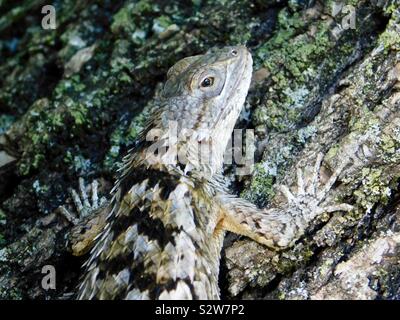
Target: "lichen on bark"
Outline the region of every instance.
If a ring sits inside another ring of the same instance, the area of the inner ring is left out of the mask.
[[[245,44],[251,50],[254,60],[254,78],[246,103],[251,117],[243,117],[236,127],[256,129],[256,170],[249,177],[234,177],[228,166],[233,191],[262,207],[279,200],[278,184],[294,184],[293,169],[313,163],[318,152],[325,153],[323,177],[328,177],[339,162],[348,157],[352,158],[327,200],[327,204],[339,201],[354,204],[353,212],[325,215],[312,225],[305,236],[292,248],[277,254],[247,239],[228,234],[223,255],[221,279],[222,297],[227,298],[264,298],[295,299],[342,298],[399,299],[399,241],[400,115],[400,10],[397,1],[344,1],[355,8],[356,28],[344,29],[341,24],[347,13],[333,10],[334,1],[197,0],[193,1],[55,1],[57,29],[43,30],[41,24],[43,2],[27,0],[17,5],[5,0],[0,6],[0,298],[68,298],[78,282],[83,258],[73,257],[64,244],[70,227],[54,210],[69,199],[68,189],[77,186],[78,175],[87,179],[102,178],[105,194],[116,177],[115,170],[128,149],[132,146],[149,113],[169,67],[183,57],[201,53],[214,46]],[[41,268],[47,264],[55,265],[58,272],[56,291],[46,291],[40,288]]]

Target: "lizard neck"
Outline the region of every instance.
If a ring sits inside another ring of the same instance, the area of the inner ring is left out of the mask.
[[[157,168],[174,167],[181,170],[185,173],[195,171],[207,176],[212,176],[217,173],[221,172],[223,165],[225,152],[230,139],[234,126],[244,103],[245,94],[242,98],[236,99],[232,101],[227,100],[223,112],[222,111],[217,126],[209,114],[210,121],[205,121],[204,115],[190,116],[191,108],[181,108],[178,113],[173,107],[182,103],[178,97],[160,103],[162,112],[158,115],[157,120],[153,121],[151,128],[142,136],[142,140],[139,144],[139,150],[133,150],[138,155],[136,160],[150,167]],[[191,102],[186,96],[184,102],[190,105],[197,106],[202,103],[193,98]],[[199,109],[198,107],[192,109]]]

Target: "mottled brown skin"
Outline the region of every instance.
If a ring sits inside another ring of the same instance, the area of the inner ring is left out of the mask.
[[[252,73],[252,61],[250,53],[243,47],[228,47],[221,49],[213,49],[203,55],[185,58],[172,67],[148,125],[140,137],[136,148],[125,158],[119,179],[114,188],[106,225],[98,239],[85,266],[86,271],[77,296],[81,299],[219,299],[218,279],[220,255],[225,231],[231,231],[251,238],[274,249],[281,249],[291,245],[301,236],[311,220],[324,211],[351,210],[350,206],[342,205],[323,208],[319,207],[342,168],[334,174],[322,190],[318,191],[319,174],[322,156],[318,157],[313,176],[308,184],[299,172],[298,192],[295,196],[285,186],[281,189],[289,201],[281,206],[259,210],[253,204],[228,194],[220,174],[222,170],[224,152],[246,97]],[[180,136],[188,135],[190,139],[170,142],[167,132],[172,121],[175,125]],[[206,162],[198,160],[199,145],[208,147],[207,152],[210,156]],[[170,162],[174,157],[176,149],[185,161]],[[159,153],[154,153],[154,135],[158,137],[156,143]]]
[[[104,228],[106,223],[106,218],[109,211],[108,206],[104,206],[92,212],[90,216],[83,219],[77,225],[73,226],[70,232],[69,237],[69,241],[73,256],[80,256],[84,255],[90,251],[93,247],[95,243],[95,239],[101,232]]]

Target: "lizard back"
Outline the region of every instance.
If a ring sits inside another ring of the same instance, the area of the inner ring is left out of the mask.
[[[128,154],[121,169],[120,177],[115,186],[105,229],[100,235],[88,261],[85,265],[86,271],[79,290],[79,299],[215,299],[219,297],[218,280],[220,253],[225,232],[219,226],[222,215],[220,206],[214,199],[217,194],[225,191],[219,177],[223,162],[223,155],[246,96],[250,82],[252,67],[251,56],[245,47],[227,47],[222,49],[214,49],[203,55],[185,58],[171,68],[163,91],[147,127],[140,136],[137,147]],[[171,121],[179,135],[184,135],[185,139],[170,139]]]

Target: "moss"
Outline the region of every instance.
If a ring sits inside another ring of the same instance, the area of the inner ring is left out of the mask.
[[[111,145],[106,155],[104,162],[104,166],[110,171],[114,171],[118,168],[119,164],[117,161],[121,156],[121,149],[125,150],[131,148],[134,144],[140,133],[144,127],[145,123],[149,116],[149,107],[148,107],[132,120],[128,127],[126,122],[115,129],[110,138]]]
[[[368,211],[370,211],[375,203],[387,204],[391,192],[389,187],[387,181],[382,181],[383,168],[363,168],[361,173],[362,177],[362,185],[353,193],[356,199],[356,203],[360,206],[364,208]]]
[[[67,99],[65,105],[61,105],[57,108],[41,100],[34,104],[30,110],[26,119],[28,131],[25,134],[23,139],[24,143],[24,150],[22,158],[18,165],[18,167],[20,174],[25,175],[29,174],[32,169],[38,169],[46,158],[45,152],[54,145],[58,134],[62,131],[67,122],[66,118],[69,114],[73,118],[74,122],[72,128],[83,125],[86,121],[87,109],[80,104],[74,103],[71,99]],[[68,108],[68,113],[63,112],[64,108]]]
[[[391,15],[392,14],[398,9],[398,5],[395,4],[395,3],[391,3],[393,4],[389,4],[386,8],[385,6],[385,12],[387,15]]]
[[[69,114],[70,113],[74,120],[75,125],[79,126],[84,124],[87,122],[87,118],[88,110],[84,104],[80,103],[74,103],[70,106],[69,110]]]
[[[344,32],[339,40],[330,36],[330,18],[306,18],[304,9],[310,1],[258,1],[251,3],[245,0],[171,1],[132,1],[78,2],[67,0],[56,2],[59,27],[55,32],[42,32],[39,23],[26,28],[22,19],[11,32],[15,39],[0,40],[0,51],[9,54],[0,71],[3,86],[0,95],[0,105],[6,107],[6,115],[0,116],[0,130],[6,130],[25,113],[23,127],[28,129],[18,142],[23,157],[18,164],[20,171],[31,176],[20,178],[31,186],[35,181],[34,189],[44,202],[57,197],[43,194],[51,186],[44,176],[58,172],[65,183],[57,196],[66,190],[72,178],[76,179],[77,174],[101,175],[113,172],[121,156],[133,145],[148,115],[148,101],[153,98],[155,85],[165,79],[166,70],[182,57],[203,52],[214,45],[247,44],[253,52],[255,69],[268,68],[270,76],[251,92],[248,101],[254,107],[253,124],[262,138],[268,134],[271,140],[263,160],[257,165],[253,178],[242,195],[262,206],[273,196],[273,185],[290,165],[297,153],[315,133],[315,127],[305,126],[302,116],[307,111],[318,112],[319,98],[324,97],[328,88],[334,88],[340,71],[351,71],[354,65],[351,56],[362,58],[365,52],[371,52],[363,43],[374,45],[374,27],[357,26],[357,30]],[[363,121],[354,121],[350,129],[357,132],[370,125],[381,133],[376,141],[383,158],[388,161],[395,159],[400,139],[391,132],[383,132],[368,112],[375,107],[376,100],[360,111],[367,115]],[[63,65],[80,49],[95,43],[99,46],[91,60],[86,63],[80,72],[67,79],[62,78]],[[299,261],[307,260],[312,254],[311,248],[302,248],[302,253],[291,253],[283,257],[277,269],[289,273]],[[369,189],[385,191],[384,184],[378,180],[379,171],[365,173],[365,186],[361,196],[365,197]],[[53,86],[46,83],[42,86],[50,88],[35,96],[36,86],[47,72],[46,67],[50,59],[51,69],[58,67]],[[350,0],[345,4],[362,5],[370,16],[363,17],[363,10],[357,11],[357,23],[364,21],[368,24],[378,20],[367,1]],[[386,50],[398,48],[397,35],[390,30],[379,38]],[[367,83],[381,83],[366,78],[365,84],[355,95],[374,90]],[[169,38],[161,38],[161,34],[172,25],[178,26]],[[331,12],[332,1],[321,2],[328,17]],[[376,73],[371,64],[366,66],[367,76],[372,78]],[[37,99],[48,97],[48,103],[39,108]],[[397,8],[390,6],[384,10],[394,17]],[[338,149],[333,147],[328,155],[333,158]],[[268,32],[263,32],[265,24],[272,25]],[[16,13],[9,23],[19,19]],[[375,32],[381,32],[383,26],[379,25]],[[25,193],[17,190],[12,196]],[[27,35],[19,38],[25,28]],[[340,13],[334,20],[338,22],[341,18]],[[11,290],[7,294],[19,296]],[[274,20],[278,11],[277,26]],[[355,120],[361,117],[351,115]],[[288,4],[289,8],[280,10]],[[259,30],[257,37],[254,30]]]
[[[169,26],[173,24],[173,22],[169,16],[163,15],[153,20],[152,30],[157,34],[160,34],[166,30]]]
[[[379,298],[387,300],[398,300],[399,295],[398,293],[400,289],[400,271],[395,260],[385,269],[381,268],[370,278],[373,278],[375,284],[374,288],[379,294]]]
[[[242,193],[241,196],[255,203],[260,206],[265,206],[268,202],[275,195],[274,188],[276,181],[286,174],[287,167],[290,166],[298,149],[301,149],[317,132],[314,126],[310,125],[293,132],[286,134],[285,145],[277,145],[268,149],[268,153],[264,156],[264,160],[255,165],[255,169],[252,175],[250,184],[245,189]]]
[[[380,131],[380,123],[379,119],[375,114],[375,113],[370,110],[365,106],[361,106],[360,109],[360,114],[362,114],[362,117],[352,117],[350,120],[349,125],[352,132],[363,132],[367,129],[372,130],[372,129],[378,134]]]
[[[81,155],[75,155],[73,161],[73,165],[74,171],[83,174],[87,174],[92,168],[92,164],[90,160],[85,158]]]
[[[35,102],[29,110],[24,120],[25,126],[28,130],[25,134],[23,141],[25,146],[22,158],[18,165],[19,173],[26,176],[32,168],[38,168],[41,163],[44,159],[45,147],[49,141],[51,132],[59,130],[63,125],[62,120],[59,115],[55,116],[51,111],[51,107],[47,99],[42,99]]]
[[[339,146],[337,145],[335,145],[331,147],[325,155],[325,160],[326,162],[330,163],[332,162],[332,158],[333,160],[337,154],[339,150]]]
[[[265,206],[268,200],[273,197],[274,193],[273,186],[275,179],[276,171],[272,168],[268,168],[266,164],[259,164],[261,163],[255,165],[255,169],[253,175],[250,185],[246,190],[242,192],[241,197],[258,204],[261,206]]]
[[[113,16],[113,21],[111,25],[111,30],[113,33],[117,33],[122,31],[126,33],[131,33],[135,31],[136,26],[132,23],[132,19],[131,17],[133,10],[133,4],[129,4],[129,5],[122,8]]]
[[[12,24],[17,22],[25,17],[28,12],[36,7],[40,6],[41,2],[37,0],[27,0],[29,1],[24,1],[18,6],[13,8],[8,12],[1,17],[0,20],[0,31],[2,31],[12,25]]]
[[[90,159],[86,158],[81,154],[78,153],[78,151],[71,152],[71,150],[67,150],[63,159],[63,162],[68,165],[68,169],[79,174],[80,176],[88,174],[91,170],[94,170],[94,165]]]
[[[54,91],[54,95],[55,99],[61,99],[65,97],[70,98],[67,96],[76,96],[81,92],[85,90],[86,86],[81,80],[79,75],[77,74],[76,74],[71,77],[71,79],[64,79],[59,82]],[[66,103],[69,104],[68,100]]]
[[[380,159],[388,163],[396,163],[400,158],[399,154],[400,146],[399,139],[400,135],[396,130],[390,126],[386,128],[382,128],[380,124],[381,120],[375,115],[376,111],[372,112],[365,106],[361,106],[360,111],[362,117],[353,116],[350,126],[352,132],[349,136],[366,135],[373,137],[372,145],[366,145],[367,148],[376,148]],[[375,204],[386,205],[391,194],[390,179],[395,180],[399,176],[395,173],[389,175],[384,171],[384,167],[370,168],[363,168],[360,174],[361,185],[354,193],[357,204],[369,212]],[[332,148],[328,154],[329,159],[333,158],[338,148]]]
[[[7,131],[15,120],[15,117],[10,115],[5,114],[1,114],[3,115],[0,115],[0,135]]]
[[[308,126],[301,129],[297,131],[297,134],[295,138],[296,142],[301,145],[304,146],[309,139],[313,137],[314,137],[317,132],[317,128],[311,125]]]
[[[171,19],[167,16],[160,16],[154,20],[153,24],[150,23],[151,20],[146,18],[158,13],[160,9],[159,5],[150,1],[145,0],[141,0],[135,3],[129,3],[120,9],[113,17],[113,21],[111,25],[111,31],[115,34],[123,34],[130,39],[137,45],[142,45],[152,31],[158,33],[163,31],[167,26],[171,24]]]
[[[293,250],[283,253],[280,257],[280,259],[275,262],[275,267],[279,273],[283,274],[287,274],[293,271],[294,269],[306,264],[314,255],[314,249],[308,246],[299,245]]]
[[[397,7],[397,10],[394,10],[391,12],[392,16],[391,20],[389,22],[388,26],[384,32],[380,35],[379,40],[379,41],[383,46],[386,51],[391,50],[399,51],[400,49],[400,38],[399,27],[400,15],[400,11]]]
[[[395,160],[397,152],[399,151],[399,141],[395,139],[394,140],[392,136],[385,134],[383,134],[380,138],[380,144],[382,152],[386,155],[387,155],[388,160],[392,159],[392,161]]]
[[[104,166],[110,171],[114,170],[118,167],[117,160],[120,155],[121,147],[121,145],[125,143],[126,141],[125,130],[120,125],[111,135],[110,139],[111,145],[108,152],[107,153],[104,162]]]
[[[379,40],[380,40],[383,45],[385,49],[386,50],[390,50],[388,49],[399,51],[400,45],[400,38],[399,33],[394,30],[388,30],[381,35]]]
[[[363,115],[361,118],[353,117],[350,123],[351,129],[354,133],[352,133],[353,135],[358,133],[363,132],[368,128],[368,134],[375,136],[375,143],[378,148],[378,152],[379,156],[387,162],[391,162],[394,163],[399,160],[400,156],[399,154],[400,146],[400,131],[393,127],[381,128],[380,122],[381,120],[374,113],[364,106],[360,110]]]
[[[49,186],[47,185],[43,185],[39,180],[35,180],[32,186],[36,194],[39,196],[42,194],[47,193],[49,190]]]
[[[271,74],[272,83],[265,94],[265,107],[263,111],[255,111],[254,122],[256,126],[262,125],[273,131],[281,131],[286,130],[301,121],[302,110],[306,108],[308,103],[318,92],[314,86],[310,86],[310,79],[317,78],[325,80],[318,85],[320,90],[327,88],[332,77],[346,58],[356,49],[352,43],[339,43],[330,37],[330,25],[324,21],[313,24],[313,29],[309,29],[308,22],[302,12],[292,12],[285,7],[278,15],[278,31],[273,37],[258,48],[255,53],[255,64],[260,65],[267,68]],[[331,52],[335,47],[335,55]]]

